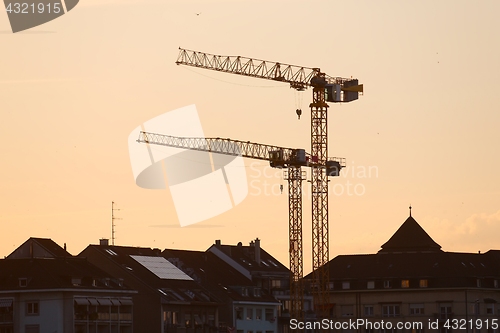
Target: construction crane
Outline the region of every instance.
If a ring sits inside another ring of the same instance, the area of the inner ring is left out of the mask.
[[[201,68],[234,74],[289,83],[291,88],[301,91],[313,87],[313,100],[310,104],[311,112],[311,159],[325,162],[311,165],[312,237],[312,263],[315,310],[321,316],[327,316],[330,309],[329,292],[329,273],[325,266],[329,259],[328,191],[327,157],[328,153],[327,117],[328,102],[350,102],[356,100],[363,91],[363,85],[359,83],[357,79],[336,77],[329,76],[317,68],[304,67],[237,56],[224,56],[205,53],[179,48],[179,53],[176,64]],[[297,113],[300,118],[299,109]]]
[[[303,297],[304,291],[302,278],[303,274],[302,221],[302,183],[304,176],[303,166],[309,166],[328,165],[329,176],[338,176],[341,168],[345,166],[345,158],[332,158],[327,161],[313,160],[310,154],[306,153],[304,149],[293,149],[244,141],[216,138],[198,138],[178,137],[141,131],[137,141],[141,143],[160,145],[178,148],[223,154],[268,161],[273,168],[285,168],[287,172],[286,178],[288,182],[290,259],[290,313],[294,318],[299,319],[303,317]]]

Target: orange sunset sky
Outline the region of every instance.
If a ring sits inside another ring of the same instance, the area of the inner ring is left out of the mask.
[[[198,224],[181,228],[168,190],[147,190],[136,186],[131,167],[127,139],[133,129],[157,115],[195,103],[206,136],[231,138],[310,150],[310,114],[311,89],[298,94],[286,84],[175,65],[179,47],[223,55],[238,55],[321,69],[329,75],[358,78],[365,88],[364,96],[352,103],[329,106],[329,155],[347,158],[347,167],[342,176],[330,181],[330,255],[377,252],[408,216],[408,205],[413,205],[412,215],[445,251],[472,252],[500,249],[500,152],[500,19],[500,2],[495,0],[473,1],[456,0],[430,1],[264,1],[82,0],[73,10],[52,22],[13,35],[6,12],[0,10],[0,169],[0,255],[6,256],[29,237],[46,237],[66,246],[75,256],[89,244],[111,236],[111,201],[117,203],[116,245],[205,250],[218,238],[225,244],[245,243],[259,236],[262,247],[288,266],[288,193],[279,194],[282,174],[263,162],[245,160],[250,195],[232,210]],[[311,271],[311,208],[308,183],[304,183],[304,273]],[[304,115],[298,121],[294,110],[301,107]]]

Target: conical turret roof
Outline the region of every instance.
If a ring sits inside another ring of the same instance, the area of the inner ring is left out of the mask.
[[[417,222],[411,215],[407,219],[386,243],[381,246],[382,248],[378,253],[392,253],[399,252],[397,253],[412,252],[441,252],[441,246],[434,241]]]

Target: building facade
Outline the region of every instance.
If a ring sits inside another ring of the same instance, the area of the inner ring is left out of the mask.
[[[132,297],[134,291],[124,286],[122,282],[80,258],[75,258],[50,239],[30,238],[5,259],[0,260],[0,333],[74,332],[79,333],[88,333],[92,332],[107,333],[117,332],[132,333],[133,321],[132,315],[133,309]]]
[[[500,302],[500,251],[492,250],[485,253],[462,253],[441,251],[441,246],[432,239],[411,215],[376,254],[358,255],[340,255],[330,261],[327,267],[330,274],[330,281],[328,286],[330,299],[330,317],[334,322],[359,321],[364,325],[343,329],[348,331],[367,332],[475,332],[493,333],[498,331],[500,310],[498,302]],[[314,285],[308,285],[314,294]],[[381,321],[386,322],[386,326],[380,326]]]
[[[193,279],[162,256],[160,250],[140,247],[113,246],[102,240],[99,245],[90,245],[78,255],[113,276],[120,279],[127,285],[138,292],[133,296],[134,310],[134,331],[138,332],[159,333],[208,333],[217,331],[219,301],[207,290]]]

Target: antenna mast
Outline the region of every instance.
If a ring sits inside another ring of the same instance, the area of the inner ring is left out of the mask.
[[[114,216],[114,212],[117,211],[121,210],[119,209],[115,209],[114,206],[115,205],[114,201],[112,201],[111,220],[112,224],[111,225],[112,229],[111,232],[112,234],[111,237],[113,247],[115,244],[115,220],[121,220],[121,218],[117,218]]]

